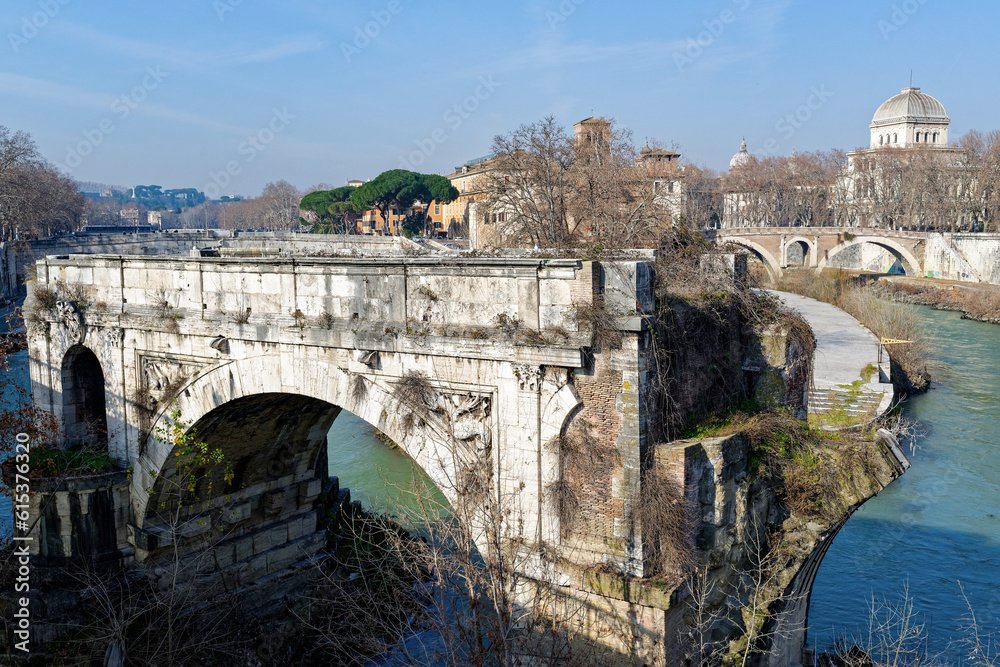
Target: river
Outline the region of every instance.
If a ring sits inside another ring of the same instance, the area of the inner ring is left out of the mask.
[[[979,618],[981,629],[1000,634],[1000,326],[962,320],[959,314],[919,307],[920,316],[930,340],[932,385],[929,393],[907,400],[902,413],[918,422],[924,433],[916,439],[911,470],[862,507],[847,523],[833,543],[819,571],[811,600],[809,619],[809,642],[821,650],[830,647],[836,638],[866,635],[871,600],[898,603],[907,589],[925,629],[927,654],[936,656],[957,665],[969,654],[962,642],[970,613],[961,589]]]
[[[377,432],[369,423],[343,409],[328,432],[329,475],[338,477],[341,486],[350,488],[353,500],[360,500],[363,507],[395,516],[410,527],[418,527],[422,520],[433,517],[447,508],[447,501],[423,470],[406,454],[397,448],[390,447],[376,437]]]

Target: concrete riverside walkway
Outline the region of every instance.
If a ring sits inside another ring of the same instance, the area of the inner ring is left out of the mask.
[[[884,363],[877,373],[864,374],[864,370],[879,369],[879,339],[851,315],[832,305],[795,294],[768,290],[769,293],[779,298],[791,309],[800,313],[810,325],[816,338],[812,384],[809,394],[807,411],[811,418],[826,415],[828,419],[811,419],[811,421],[828,422],[832,425],[847,426],[865,422],[886,412],[892,406],[893,394],[887,355],[883,354]]]

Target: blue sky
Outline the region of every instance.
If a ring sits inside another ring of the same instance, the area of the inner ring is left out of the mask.
[[[463,162],[487,153],[493,136],[553,113],[566,127],[592,114],[615,118],[640,144],[646,136],[678,147],[686,161],[723,170],[745,135],[751,151],[785,153],[867,145],[869,121],[878,105],[907,85],[912,68],[915,84],[942,101],[951,116],[953,140],[969,129],[996,130],[998,45],[995,35],[1000,9],[995,3],[931,0],[861,1],[731,0],[615,3],[602,0],[515,0],[491,3],[379,0],[345,3],[292,0],[174,0],[168,3],[70,0],[5,0],[0,49],[0,124],[31,133],[45,158],[66,168],[74,178],[130,186],[196,187],[212,194],[257,195],[266,182],[285,179],[302,188],[323,182],[337,185],[402,166],[444,175]]]

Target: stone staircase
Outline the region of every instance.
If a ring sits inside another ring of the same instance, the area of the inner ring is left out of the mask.
[[[858,386],[838,385],[827,387],[812,387],[808,394],[808,414],[813,415],[825,415],[833,417],[840,417],[845,421],[860,423],[877,414],[886,394],[886,386],[891,393],[891,385],[862,384]]]

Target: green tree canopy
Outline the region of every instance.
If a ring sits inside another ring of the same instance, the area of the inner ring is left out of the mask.
[[[331,190],[323,190],[312,192],[303,197],[299,205],[300,209],[314,212],[319,220],[313,225],[313,233],[352,233],[359,212],[351,201],[351,194],[356,189],[348,185]]]
[[[452,201],[460,195],[457,190],[444,176],[423,174],[401,169],[385,171],[374,179],[355,189],[351,194],[351,200],[355,208],[361,211],[373,208],[378,210],[383,221],[383,230],[387,226],[390,208],[408,209],[417,201],[428,203],[435,200],[445,203]]]

